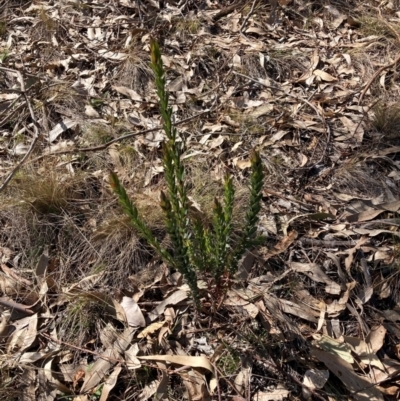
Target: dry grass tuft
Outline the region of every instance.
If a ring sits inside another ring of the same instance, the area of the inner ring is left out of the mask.
[[[7,32],[7,25],[5,21],[0,21],[0,37],[4,36]]]
[[[59,268],[55,275],[57,279],[65,283],[80,279],[93,272],[106,271],[105,283],[112,285],[122,285],[124,280],[137,269],[147,256],[141,256],[144,252],[131,228],[121,218],[112,224],[108,222],[112,219],[115,201],[107,197],[107,192],[103,191],[101,185],[95,178],[83,173],[75,176],[48,164],[37,171],[25,169],[18,173],[1,198],[0,219],[1,223],[0,240],[3,245],[16,250],[24,250],[20,254],[19,265],[22,269],[33,269],[45,246],[50,246],[50,255],[57,255]],[[103,226],[108,226],[104,233],[100,236]]]
[[[268,78],[280,82],[290,79],[297,76],[301,76],[306,69],[309,62],[306,55],[297,51],[294,49],[284,48],[280,49],[277,47],[269,52],[268,55],[261,60],[259,53],[250,53],[245,55],[242,61],[243,69],[243,73],[252,77]]]
[[[189,35],[193,35],[197,34],[201,26],[201,22],[199,19],[195,18],[188,18],[180,17],[172,20],[172,25],[175,29],[176,33],[181,37],[185,37]]]
[[[70,83],[61,82],[54,85],[49,86],[43,93],[46,101],[49,105],[50,112],[54,111],[62,114],[68,116],[76,118],[78,116],[84,114],[81,112],[85,109],[86,99],[86,92],[79,93],[78,91],[71,87]]]
[[[383,135],[388,139],[396,139],[400,138],[400,103],[396,103],[389,105],[384,103],[380,103],[375,106],[374,110],[374,116],[372,120],[372,125],[379,133]]]
[[[112,126],[100,123],[93,123],[89,124],[84,124],[82,127],[82,139],[90,145],[100,145],[104,144],[108,142],[114,138],[115,130]]]
[[[72,176],[68,172],[62,173],[53,167],[49,167],[49,169],[43,168],[38,171],[24,169],[19,172],[9,186],[7,193],[9,200],[22,207],[27,207],[38,214],[42,215],[45,214],[59,215],[71,208],[74,208],[74,201],[81,199],[82,195],[81,191],[83,186],[84,178],[83,174]]]
[[[364,162],[359,162],[357,158],[346,161],[335,173],[333,179],[335,189],[341,192],[364,198],[373,198],[380,195],[385,194],[387,186],[385,183],[386,178],[380,175],[376,168]]]
[[[128,58],[124,62],[119,69],[115,77],[116,85],[122,85],[134,90],[141,95],[145,95],[154,88],[153,79],[153,73],[150,67],[150,58],[148,53],[140,50],[138,39],[133,41],[130,45]]]
[[[77,346],[81,346],[93,338],[99,338],[101,328],[104,327],[105,308],[101,301],[96,301],[80,295],[69,302],[65,311],[63,311],[63,317],[59,331],[60,338],[67,342],[71,343]]]
[[[396,33],[400,35],[400,31],[399,28],[384,22],[383,20],[374,16],[367,15],[359,17],[360,25],[360,34],[365,37],[372,36],[377,36],[385,41],[389,39],[398,39]]]
[[[19,383],[21,379],[10,369],[3,367],[0,371],[0,401],[17,401],[23,399],[24,391],[23,391],[21,383]]]

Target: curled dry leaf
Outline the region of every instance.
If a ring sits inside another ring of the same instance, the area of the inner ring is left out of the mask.
[[[250,358],[243,357],[241,358],[242,364],[241,369],[240,371],[235,378],[234,383],[234,385],[236,389],[240,394],[244,395],[248,393],[249,389],[250,379],[252,366],[252,362]]]
[[[270,249],[267,252],[264,256],[265,259],[268,259],[274,256],[282,253],[286,251],[290,245],[292,245],[295,240],[298,236],[298,235],[297,231],[293,230],[292,231],[287,234],[289,235],[284,236],[281,240]]]
[[[125,356],[125,361],[128,368],[128,369],[132,370],[133,369],[137,369],[141,367],[141,363],[136,357],[139,351],[139,347],[137,343],[135,343],[130,346],[130,348],[126,350],[124,354]]]
[[[142,101],[142,97],[135,91],[132,89],[122,86],[113,85],[112,88],[113,89],[119,93],[124,95],[130,98],[131,100],[136,101]]]
[[[287,335],[301,336],[300,331],[296,325],[282,312],[283,308],[281,301],[274,296],[265,292],[263,295],[265,306],[273,317],[274,317],[273,322],[275,326],[276,319],[277,320]]]
[[[202,356],[197,356],[175,355],[152,355],[148,356],[139,356],[138,359],[145,360],[159,361],[172,363],[177,364],[184,366],[189,366],[193,368],[201,368],[205,369],[214,374],[214,368],[206,357]]]
[[[211,397],[208,388],[207,382],[205,376],[198,371],[194,370],[186,370],[179,373],[180,376],[185,386],[188,393],[189,399],[194,401],[197,400],[211,401]]]
[[[95,118],[100,118],[100,114],[90,105],[86,105],[85,108],[85,113],[88,117]]]
[[[170,305],[175,305],[187,299],[188,297],[188,291],[178,290],[171,295],[160,303],[159,305],[148,314],[149,320],[153,321],[158,318],[161,314],[163,314],[166,307]]]
[[[246,169],[251,167],[251,163],[250,160],[241,160],[238,158],[234,158],[233,161],[234,165],[240,169]]]
[[[336,317],[339,313],[345,309],[346,309],[346,305],[350,296],[352,289],[356,286],[356,282],[352,280],[352,282],[346,284],[347,289],[343,293],[340,299],[338,300],[334,300],[333,302],[326,306],[326,309],[328,316],[332,317]]]
[[[243,308],[246,311],[250,318],[254,319],[258,315],[259,311],[257,307],[252,303],[247,300],[240,297],[236,292],[232,291],[230,291],[228,296],[224,301],[224,305],[230,306],[234,306]]]
[[[157,362],[157,365],[161,374],[161,380],[160,380],[157,388],[156,395],[157,400],[164,401],[169,401],[168,394],[169,377],[168,373],[167,366],[165,363],[161,362]]]
[[[375,327],[374,326],[368,334],[365,341],[370,345],[372,352],[376,352],[380,350],[382,348],[387,330],[385,328],[383,325],[378,325],[380,326]]]
[[[49,143],[51,143],[55,141],[61,134],[69,129],[74,128],[78,123],[79,122],[66,118],[59,123],[50,131],[48,135],[48,139]]]
[[[289,313],[293,315],[309,321],[317,324],[320,312],[314,310],[307,305],[303,304],[301,305],[289,300],[282,299],[280,300],[282,309],[285,313]]]
[[[362,236],[354,247],[347,250],[348,256],[345,260],[345,266],[347,271],[349,271],[352,265],[354,259],[354,255],[357,251],[363,245],[368,241],[368,237],[364,236],[363,237]]]
[[[1,272],[0,273],[0,289],[2,294],[11,296],[16,294],[21,291],[21,284],[14,279]]]
[[[161,321],[163,322],[156,322],[151,324],[142,331],[137,335],[137,338],[144,338],[148,336],[149,336],[157,331],[162,327],[164,326],[165,322],[166,321]]]
[[[57,379],[54,374],[55,371],[53,365],[54,360],[54,356],[50,358],[45,362],[43,371],[46,378],[48,390],[52,390],[55,388],[59,391],[64,393],[67,394],[71,394],[71,390]]]
[[[324,81],[328,82],[332,82],[337,81],[337,78],[336,78],[329,74],[321,70],[315,69],[313,72],[314,75],[319,77]]]

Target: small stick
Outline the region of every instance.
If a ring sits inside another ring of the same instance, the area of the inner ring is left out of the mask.
[[[157,127],[153,128],[133,133],[128,134],[114,139],[102,145],[92,147],[82,148],[77,148],[54,152],[50,153],[46,153],[41,155],[36,158],[31,160],[31,162],[35,162],[40,160],[47,156],[54,156],[68,154],[80,153],[93,152],[103,150],[107,148],[114,143],[127,139],[141,135],[157,131],[163,129],[162,125]],[[199,117],[204,114],[209,113],[212,109],[208,109],[204,111],[195,115],[179,121],[173,124],[179,125],[192,120]]]
[[[216,384],[217,382],[217,387],[218,401],[222,401],[221,395],[221,391],[219,383],[218,372],[217,367],[215,361],[213,364],[215,376]]]
[[[251,8],[249,12],[245,18],[240,28],[239,32],[242,33],[242,32],[250,17],[253,14],[256,2],[257,2],[257,0],[253,0],[253,2]]]
[[[239,1],[223,9],[216,14],[212,17],[213,21],[216,22],[220,19],[231,13],[237,9],[238,7],[242,7],[243,8],[241,0],[239,0]]]
[[[47,334],[42,332],[43,333],[39,333],[39,335],[51,341],[60,345],[64,345],[68,347],[82,352],[91,354],[101,359],[106,360],[112,363],[119,363],[124,366],[127,366],[127,363],[125,359],[119,359],[106,356],[90,350],[86,348],[83,348],[72,344],[61,340],[59,340]],[[146,366],[152,368],[163,370],[159,367],[148,364],[141,361],[141,366]],[[165,371],[168,373],[173,373],[173,371],[166,369]]]
[[[79,347],[69,343],[57,339],[52,337],[49,335],[44,333],[40,333],[41,336],[46,338],[47,339],[60,345],[64,345],[68,347],[82,352],[91,354],[100,358],[104,360],[106,360],[113,363],[120,363],[125,365],[126,361],[121,359],[117,359],[109,357],[107,357],[98,353],[85,348]]]

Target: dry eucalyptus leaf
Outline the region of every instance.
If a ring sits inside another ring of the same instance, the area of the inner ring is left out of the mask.
[[[138,356],[138,359],[143,360],[151,360],[156,361],[167,362],[177,364],[184,366],[189,366],[195,368],[203,368],[214,374],[214,368],[206,357],[202,356],[197,356],[175,355],[152,355],[148,356]]]
[[[48,135],[48,139],[49,143],[51,143],[55,141],[62,133],[74,127],[78,124],[77,121],[72,120],[66,118],[55,126],[49,133]]]
[[[83,394],[96,386],[101,382],[112,367],[113,366],[122,361],[122,356],[133,338],[134,330],[130,328],[127,328],[118,336],[113,345],[104,352],[99,359],[98,358],[85,376],[85,379],[80,390]]]
[[[128,324],[133,327],[139,327],[137,326],[144,327],[145,325],[145,319],[143,315],[139,306],[138,305],[132,298],[124,296],[121,303],[122,308],[124,309]]]
[[[383,325],[378,325],[380,326],[373,327],[365,339],[366,343],[370,344],[371,350],[371,351],[376,353],[378,351],[382,348],[386,334],[387,331]]]
[[[351,364],[340,357],[329,352],[321,351],[313,348],[310,354],[325,364],[329,370],[339,378],[346,386],[348,391],[350,391],[356,401],[384,401],[384,398],[381,392],[370,382],[365,377],[360,377],[355,373]]]
[[[258,401],[283,401],[289,397],[290,393],[285,387],[284,385],[280,384],[279,384],[276,389],[273,390],[269,392],[259,391],[255,394],[253,400]]]
[[[339,295],[341,292],[341,286],[329,278],[316,263],[309,263],[291,262],[289,265],[293,270],[306,275],[311,279],[317,282],[321,282],[326,284],[325,291],[331,294]]]
[[[348,336],[344,336],[344,341],[351,346],[354,353],[357,354],[361,361],[367,365],[372,365],[384,370],[384,367],[382,363],[375,353],[373,352],[370,345],[362,339]]]
[[[330,82],[337,81],[337,78],[336,78],[329,74],[321,70],[317,69],[313,71],[313,74],[319,77],[324,81]]]
[[[7,341],[7,352],[9,353],[22,352],[31,347],[36,339],[37,334],[38,314],[34,314],[26,319],[22,328],[16,330],[12,334]]]
[[[251,161],[249,160],[241,160],[237,158],[234,158],[233,161],[234,165],[241,169],[246,169],[251,167]]]
[[[100,118],[100,114],[90,105],[86,105],[85,108],[85,113],[88,117],[95,118]]]
[[[138,369],[142,366],[141,362],[137,359],[137,355],[139,351],[139,347],[137,343],[135,343],[127,350],[126,350],[124,354],[127,367],[130,370]]]
[[[101,394],[99,401],[106,401],[110,392],[115,386],[119,375],[122,370],[122,366],[117,366],[113,371],[110,376],[106,380],[102,389]]]
[[[189,396],[189,400],[198,400],[211,401],[211,397],[208,388],[208,384],[206,380],[205,376],[196,370],[186,370],[182,372],[181,371],[180,376],[182,381],[185,386]]]

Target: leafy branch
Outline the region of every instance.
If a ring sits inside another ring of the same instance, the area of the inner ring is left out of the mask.
[[[155,75],[155,81],[166,140],[163,147],[163,163],[167,189],[166,193],[161,192],[161,207],[164,213],[166,229],[170,237],[172,246],[170,251],[163,247],[139,215],[137,208],[130,199],[115,173],[111,173],[110,180],[112,188],[117,195],[124,211],[129,217],[132,225],[138,233],[158,254],[168,265],[178,270],[188,283],[196,307],[200,307],[200,293],[197,281],[201,272],[212,276],[215,284],[220,288],[222,276],[235,275],[238,268],[238,263],[246,250],[260,243],[261,238],[256,236],[258,217],[261,208],[262,190],[264,177],[261,159],[257,152],[253,152],[251,158],[252,172],[250,182],[250,199],[244,227],[238,241],[233,240],[233,210],[235,190],[230,175],[225,178],[222,203],[218,198],[214,200],[212,227],[208,227],[199,216],[192,216],[190,212],[189,201],[185,179],[185,171],[182,161],[182,142],[178,141],[176,128],[173,122],[173,113],[169,103],[169,95],[166,89],[166,79],[159,47],[156,41],[151,41],[151,67]]]

